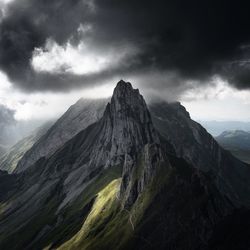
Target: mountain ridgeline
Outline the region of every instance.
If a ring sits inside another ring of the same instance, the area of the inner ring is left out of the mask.
[[[228,150],[236,157],[240,159],[245,162],[250,163],[250,132],[245,131],[241,130],[232,130],[230,131],[225,131],[215,138],[220,145],[224,148]]]
[[[130,83],[121,80],[117,85],[110,100],[88,101],[81,101],[71,107],[24,155],[17,165],[14,174],[0,173],[0,249],[158,249],[212,249],[249,249],[250,243],[250,166],[242,162],[220,147],[201,125],[191,120],[189,114],[180,103],[152,103],[148,107],[138,89],[134,89]]]
[[[23,157],[26,152],[30,150],[33,146],[47,131],[51,126],[53,122],[46,122],[45,124],[37,129],[30,135],[24,138],[11,147],[0,159],[0,169],[8,172],[11,173],[16,169],[18,163]]]
[[[106,104],[108,100],[104,99],[96,100],[88,100],[80,99],[79,101],[70,107],[67,111],[49,130],[31,149],[27,151],[20,161],[15,169],[15,173],[22,172],[28,167],[33,164],[42,157],[52,155],[57,149],[74,136],[89,125],[93,123],[99,119],[102,115]]]

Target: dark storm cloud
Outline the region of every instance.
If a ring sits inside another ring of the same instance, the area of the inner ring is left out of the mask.
[[[19,0],[10,5],[7,13],[7,17],[3,19],[0,28],[0,66],[7,74],[11,80],[15,82],[17,87],[23,88],[26,90],[56,89],[58,81],[64,82],[64,78],[60,75],[40,74],[33,71],[30,62],[34,49],[43,46],[48,38],[53,38],[58,44],[62,45],[66,43],[70,37],[77,33],[77,29],[82,20],[82,16],[87,16],[88,6],[83,1],[77,0],[67,0],[63,1],[47,0],[42,1],[38,0]],[[68,78],[72,78],[72,76],[67,76]]]
[[[157,72],[174,72],[184,83],[186,79],[193,79],[200,83],[217,74],[228,80],[235,86],[242,89],[250,88],[250,76],[248,64],[241,64],[242,58],[246,61],[245,54],[250,43],[250,35],[249,28],[250,22],[248,10],[250,6],[242,1],[204,1],[192,0],[188,1],[174,0],[157,1],[107,0],[92,1],[68,0],[17,0],[10,6],[7,17],[2,21],[0,28],[0,66],[16,84],[16,86],[27,90],[62,90],[93,83],[114,75],[134,74],[157,70]],[[45,45],[47,38],[52,39],[62,46],[69,40],[74,44],[78,44],[79,40],[84,39],[98,50],[134,46],[141,52],[127,63],[98,73],[81,76],[65,74],[56,74],[38,73],[33,70],[30,63],[34,49]],[[80,24],[91,24],[92,29],[85,38],[77,32]]]

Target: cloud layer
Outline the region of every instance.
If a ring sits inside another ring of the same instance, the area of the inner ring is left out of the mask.
[[[247,3],[221,0],[200,1],[196,0],[185,1],[177,0],[154,1],[110,0],[17,0],[9,3],[5,10],[0,26],[0,69],[5,72],[17,88],[30,92],[35,91],[63,91],[83,86],[88,87],[115,76],[150,76],[151,87],[161,90],[175,83],[179,92],[189,87],[190,80],[198,85],[207,84],[214,75],[220,76],[239,89],[250,89],[250,83],[250,37],[249,28],[250,22]],[[75,60],[67,59],[68,49],[72,49],[71,54],[75,56]],[[57,46],[57,54],[53,50],[53,46],[48,48],[48,42]],[[56,61],[56,57],[63,58],[60,62]],[[152,79],[157,72],[157,77]],[[79,49],[83,45],[83,50]]]

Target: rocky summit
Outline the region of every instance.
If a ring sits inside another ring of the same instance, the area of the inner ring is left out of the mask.
[[[134,89],[130,83],[120,80],[117,85],[110,100],[94,101],[80,101],[69,109],[21,158],[13,175],[0,171],[0,249],[107,249],[196,249],[206,250],[250,249],[250,166],[242,162],[220,147],[202,126],[192,120],[184,107],[179,103],[171,103],[163,102],[147,104],[138,89]]]

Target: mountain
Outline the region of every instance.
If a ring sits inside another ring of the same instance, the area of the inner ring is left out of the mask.
[[[0,145],[0,157],[5,154],[8,149],[6,147],[2,145]]]
[[[24,138],[17,143],[9,149],[5,151],[5,153],[0,159],[0,169],[3,170],[7,171],[11,174],[15,169],[19,161],[24,155],[47,131],[51,126],[53,122],[47,122],[42,126],[37,129],[30,135]]]
[[[215,138],[220,145],[224,148],[228,150],[236,157],[248,163],[250,163],[250,132],[248,132],[241,130],[232,130],[230,131],[225,131],[221,134]]]
[[[52,155],[57,149],[74,136],[89,125],[94,122],[98,120],[102,115],[106,104],[109,101],[105,99],[94,100],[88,99],[80,99],[78,102],[71,106],[65,114],[47,131],[48,132],[39,139],[31,149],[26,152],[19,162],[15,170],[15,174],[23,171],[33,164],[42,157],[47,157]]]
[[[237,130],[250,131],[250,122],[232,121],[199,121],[202,126],[207,129],[207,131],[216,137],[218,136],[225,131],[230,130]]]
[[[110,101],[105,107],[101,116],[59,147],[55,152],[40,158],[33,164],[19,172],[9,175],[5,172],[0,172],[0,249],[178,249],[215,249],[219,250],[230,249],[249,249],[250,217],[250,166],[243,163],[221,148],[213,138],[197,123],[191,120],[189,114],[180,103],[155,103],[148,107],[138,89],[134,89],[130,83],[120,81],[117,85]],[[60,128],[60,119],[56,124]]]
[[[245,189],[249,185],[245,175],[249,173],[249,167],[235,158],[228,152],[222,149],[213,138],[201,125],[190,119],[190,115],[183,106],[178,103],[166,104],[168,103],[159,103],[150,105],[150,110],[154,124],[157,129],[165,139],[173,145],[175,153],[178,157],[183,158],[190,164],[196,168],[205,172],[209,172],[214,180],[217,186],[225,195],[230,195],[230,199],[232,200],[240,206],[243,200],[249,205],[249,197],[245,196]],[[234,178],[236,174],[238,178]]]
[[[250,132],[248,132],[241,130],[235,130],[231,131],[225,131],[219,135],[219,136],[215,139],[221,143],[230,144],[238,148],[247,149],[249,149],[250,151]]]
[[[29,120],[25,121],[26,120],[16,120],[15,117],[15,111],[11,109],[4,105],[0,104],[0,150],[3,149],[6,151],[20,140],[30,135],[32,131],[36,129],[42,125],[40,124],[44,121],[38,120],[32,120],[34,121]]]

